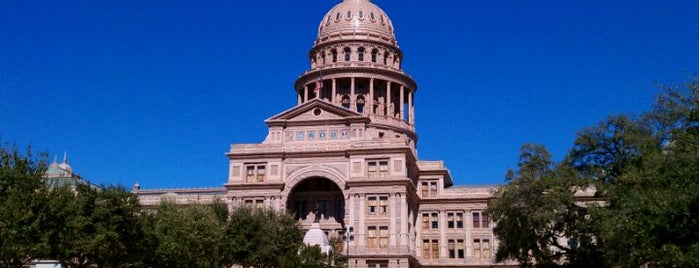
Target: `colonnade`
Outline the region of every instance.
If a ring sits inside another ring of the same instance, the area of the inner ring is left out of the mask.
[[[347,78],[332,78],[323,80],[322,87],[319,91],[315,88],[321,86],[317,83],[310,83],[305,85],[298,94],[298,103],[299,105],[315,98],[319,98],[324,99],[337,105],[362,114],[386,117],[404,121],[410,125],[414,125],[414,93],[412,89],[405,86],[401,83],[389,80],[359,77],[351,77]],[[349,87],[338,88],[339,80],[349,80]],[[368,80],[368,91],[364,86],[366,80]]]

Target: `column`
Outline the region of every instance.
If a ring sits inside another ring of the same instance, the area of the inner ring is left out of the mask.
[[[308,101],[308,94],[309,90],[308,85],[305,85],[304,88],[304,102]]]
[[[401,223],[400,238],[400,244],[404,246],[409,244],[408,243],[408,234],[409,236],[408,229],[408,225],[411,220],[412,220],[412,216],[408,215],[408,207],[406,199],[406,194],[402,194],[400,197],[401,218],[400,225]]]
[[[297,105],[301,105],[303,101],[302,100],[302,96],[300,92],[297,92]]]
[[[355,238],[358,243],[356,245],[363,248],[365,245],[366,240],[365,242],[366,237],[365,236],[366,232],[365,219],[365,213],[366,209],[365,204],[365,200],[366,196],[362,193],[359,198],[359,207],[358,211],[359,221],[359,226],[355,228],[355,232],[357,235],[356,234]]]
[[[412,89],[410,89],[408,93],[408,99],[409,119],[409,123],[410,125],[414,125],[414,117],[413,100],[413,96],[414,94]]]
[[[365,107],[365,111],[368,111],[367,115],[368,114],[373,114],[374,112],[373,108],[374,106],[374,78],[370,78],[369,89],[369,96],[367,104]]]
[[[332,81],[332,95],[330,99],[331,99],[331,103],[337,103],[338,100],[336,100],[336,78],[333,78]]]
[[[439,211],[439,227],[440,235],[439,248],[439,252],[440,258],[445,259],[448,257],[446,231],[446,213],[443,211]]]
[[[350,194],[348,200],[348,204],[346,204],[346,209],[348,209],[348,215],[345,223],[346,227],[350,226],[354,226],[355,220],[354,221],[355,215],[355,209],[356,211],[355,204],[355,198],[353,194]],[[348,238],[347,243],[348,248],[351,242]],[[355,231],[356,233],[356,228]]]
[[[400,88],[400,98],[399,102],[400,108],[400,113],[399,113],[401,122],[402,121],[405,121],[404,112],[404,87],[401,83]]]
[[[396,238],[399,234],[399,233],[396,227],[396,222],[398,211],[397,207],[395,203],[396,197],[393,195],[389,195],[389,211],[390,215],[389,230],[389,246],[395,246],[396,244]]]
[[[391,111],[390,110],[391,105],[390,104],[392,103],[391,98],[391,81],[387,81],[386,94],[386,99],[385,108],[386,110],[384,114],[387,116],[393,116]]]
[[[356,109],[356,105],[355,86],[355,77],[351,77],[350,94],[350,110],[354,111],[358,110]]]

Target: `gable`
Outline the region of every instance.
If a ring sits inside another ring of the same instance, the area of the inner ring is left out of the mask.
[[[369,119],[363,115],[335,105],[320,99],[314,99],[301,105],[292,108],[276,115],[264,121],[269,125],[303,124],[305,122],[310,123],[322,121],[327,122],[346,123],[360,121],[368,121]]]

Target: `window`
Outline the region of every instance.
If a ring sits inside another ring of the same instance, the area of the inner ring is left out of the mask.
[[[338,138],[338,134],[337,130],[332,130],[328,133],[330,134],[330,139],[336,139]]]
[[[264,207],[264,199],[244,199],[244,204],[247,206],[254,208],[260,208]]]
[[[473,224],[473,228],[489,228],[489,220],[486,216],[481,213],[483,212],[473,212],[472,215]]]
[[[371,62],[376,63],[377,59],[378,50],[374,49],[373,49],[371,53]]]
[[[379,212],[378,210],[379,215],[386,215],[388,212],[388,197],[386,196],[382,196],[380,197],[379,198]]]
[[[370,248],[376,248],[377,246],[377,227],[375,226],[370,226],[372,227],[368,227],[367,238],[367,247]]]
[[[447,227],[451,229],[456,228],[463,228],[463,213],[459,212],[448,212],[447,215]]]
[[[360,47],[359,49],[358,47],[358,61],[364,61],[364,54],[365,50],[364,47]]]
[[[246,167],[246,175],[245,182],[247,183],[260,182],[264,182],[266,171],[265,173],[266,167],[264,164],[247,164]]]
[[[367,248],[388,248],[388,226],[369,226],[367,234]]]
[[[448,250],[449,258],[453,258],[451,259],[457,258],[461,259],[464,258],[464,240],[462,239],[451,239],[449,240],[448,241]]]
[[[389,261],[387,260],[367,260],[366,263],[368,268],[388,268],[388,265]]]
[[[382,248],[387,248],[388,246],[388,227],[386,226],[383,226],[379,227],[379,247]]]
[[[318,139],[323,140],[326,138],[326,132],[324,131],[319,131],[318,134]]]
[[[366,212],[370,215],[386,215],[388,212],[388,196],[369,196],[367,197],[368,201],[368,208],[367,206],[368,212]]]
[[[388,176],[388,160],[372,160],[367,162],[368,177],[371,178],[375,178],[377,177],[384,178]]]
[[[346,47],[345,49],[344,47],[344,61],[350,61],[351,52],[350,48]]]
[[[300,131],[296,132],[296,140],[299,141],[303,141],[305,139],[305,135],[303,131]]]
[[[335,63],[337,62],[337,50],[333,49],[331,52],[332,58],[332,62]],[[338,14],[339,16],[339,13]]]
[[[437,194],[437,181],[435,180],[433,181],[426,181],[421,183],[421,196],[423,197],[436,196]]]
[[[422,225],[423,229],[438,229],[439,227],[439,213],[435,212],[431,212],[433,213],[422,213],[422,219],[423,223]]]
[[[483,259],[490,258],[490,243],[489,239],[474,239],[473,244],[473,258],[476,259]]]
[[[369,196],[368,199],[368,214],[373,215],[377,214],[376,213],[377,207],[377,197],[375,196]]]
[[[423,252],[422,257],[425,259],[438,259],[439,257],[439,243],[437,239],[424,239],[423,242]]]
[[[310,140],[314,140],[315,138],[315,131],[307,131],[307,139]]]

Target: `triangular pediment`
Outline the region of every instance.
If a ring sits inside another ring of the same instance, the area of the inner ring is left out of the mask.
[[[318,99],[313,99],[301,105],[292,108],[273,116],[265,121],[268,125],[271,125],[292,123],[315,122],[321,121],[330,122],[347,121],[368,120],[368,118],[363,115],[358,113],[333,104],[324,100]]]

